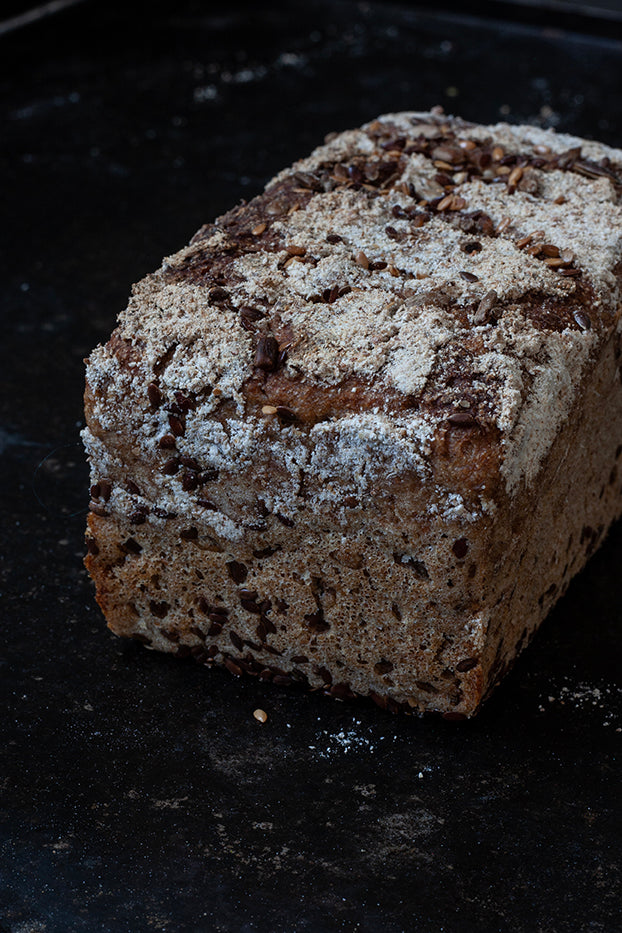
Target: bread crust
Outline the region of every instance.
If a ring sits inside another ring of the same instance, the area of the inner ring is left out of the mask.
[[[87,364],[85,442],[93,471],[87,566],[96,583],[99,602],[112,630],[155,647],[283,683],[296,682],[340,696],[369,696],[385,708],[440,712],[450,719],[473,715],[622,510],[616,463],[622,434],[619,285],[622,250],[621,151],[531,127],[477,126],[434,112],[387,115],[358,130],[341,133],[271,182],[264,193],[197,232],[191,243],[138,285],[108,344],[95,350]]]

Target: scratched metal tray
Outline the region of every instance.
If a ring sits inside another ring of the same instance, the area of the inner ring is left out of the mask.
[[[413,6],[309,0],[255,5],[233,1],[214,12],[198,3],[151,3],[147,15],[119,2],[81,4],[1,36],[2,313],[0,419],[2,522],[0,681],[0,933],[91,931],[382,931],[511,931],[515,933],[606,933],[619,928],[620,814],[616,760],[622,736],[622,692],[619,678],[622,527],[617,526],[477,719],[463,724],[390,716],[371,706],[347,704],[206,669],[119,641],[106,631],[81,564],[88,480],[79,441],[84,355],[109,333],[133,283],[186,241],[201,224],[259,190],[270,176],[318,143],[326,132],[359,124],[381,112],[438,104],[477,121],[534,121],[622,145],[622,95],[618,94],[622,44],[613,30],[578,33],[515,21],[469,18],[454,7],[445,14]],[[264,724],[252,717],[258,707],[268,714]]]

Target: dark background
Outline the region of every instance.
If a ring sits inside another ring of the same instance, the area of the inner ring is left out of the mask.
[[[0,369],[1,622],[0,657],[0,933],[239,931],[246,933],[457,931],[532,933],[609,933],[620,928],[620,770],[622,687],[619,677],[622,526],[617,526],[477,719],[463,724],[390,716],[377,710],[245,681],[123,643],[107,632],[81,564],[88,481],[80,441],[83,356],[108,335],[133,283],[187,241],[200,224],[260,190],[272,174],[322,141],[323,135],[389,111],[438,105],[476,121],[530,121],[622,145],[622,37],[617,23],[528,13],[512,4],[447,5],[443,12],[418,4],[329,2],[132,4],[87,2],[0,37],[1,318]],[[257,706],[269,713],[264,726],[252,718]]]

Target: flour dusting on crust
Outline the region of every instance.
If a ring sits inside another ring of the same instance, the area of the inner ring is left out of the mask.
[[[438,470],[439,451],[453,431],[499,452],[497,467],[507,494],[532,482],[572,408],[577,387],[590,361],[619,319],[619,272],[622,253],[622,151],[523,125],[476,126],[435,112],[388,114],[360,129],[338,134],[308,157],[274,178],[263,195],[200,231],[191,243],[138,286],[112,342],[91,355],[88,378],[95,392],[112,385],[96,413],[105,430],[113,431],[121,413],[135,426],[137,450],[147,453],[173,433],[178,450],[201,451],[212,467],[234,473],[247,470],[266,449],[288,478],[278,503],[285,514],[303,469],[315,476],[318,501],[338,501],[346,487],[366,496],[387,475],[416,475],[434,486],[436,502],[465,492],[453,486],[451,469]],[[131,396],[147,399],[149,385],[159,401],[148,416],[125,409]],[[484,495],[478,508],[490,508]]]

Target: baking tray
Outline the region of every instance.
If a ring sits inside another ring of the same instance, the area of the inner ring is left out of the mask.
[[[81,563],[88,481],[79,439],[84,356],[111,331],[131,285],[184,243],[203,222],[259,191],[268,178],[334,130],[353,126],[382,112],[440,104],[475,121],[533,121],[622,145],[619,39],[380,3],[328,2],[245,4],[233,1],[215,11],[199,3],[154,4],[86,3],[3,38],[1,63],[3,217],[0,447],[2,514],[0,685],[3,711],[0,750],[0,933],[247,931],[251,933],[355,931],[511,931],[515,933],[609,933],[620,928],[620,809],[618,753],[622,726],[620,583],[622,527],[617,525],[478,717],[466,723],[390,715],[363,703],[356,705],[236,678],[119,641],[106,630]],[[258,707],[269,715],[264,725],[252,717]]]

